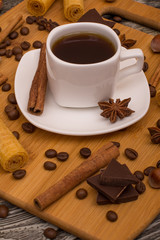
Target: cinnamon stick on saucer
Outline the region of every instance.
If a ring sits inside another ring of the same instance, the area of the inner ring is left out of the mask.
[[[40,55],[39,60],[38,67],[34,76],[31,87],[29,95],[28,106],[28,111],[32,113],[42,114],[44,107],[45,96],[47,83],[47,79],[46,62],[46,45],[47,44],[43,43],[40,51]]]
[[[93,154],[86,160],[81,164],[69,173],[65,177],[61,179],[56,183],[44,192],[37,196],[34,200],[35,205],[41,210],[43,210],[51,204],[60,198],[90,176],[92,175],[108,164],[113,158],[117,158],[119,155],[119,150],[112,142],[108,142],[108,143],[101,147],[97,152]]]

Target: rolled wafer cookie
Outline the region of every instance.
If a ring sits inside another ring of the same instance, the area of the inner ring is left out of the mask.
[[[63,0],[64,10],[64,14],[66,18],[67,19],[72,22],[74,22],[78,21],[78,20],[84,13],[84,5],[83,0]]]
[[[24,165],[28,160],[28,154],[16,138],[3,122],[0,118],[0,164],[5,171],[13,172],[14,171],[24,166]]]
[[[32,15],[37,16],[41,16],[45,14],[51,5],[52,5],[55,0],[25,0],[26,2],[27,9]]]

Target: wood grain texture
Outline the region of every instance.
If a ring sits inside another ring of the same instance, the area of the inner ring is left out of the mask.
[[[41,130],[37,129],[34,135],[29,136],[22,131],[21,124],[25,120],[23,116],[18,120],[14,122],[10,122],[4,114],[3,109],[6,103],[7,93],[1,93],[1,97],[3,103],[0,110],[1,116],[11,130],[18,130],[21,136],[20,141],[28,150],[31,158],[29,163],[26,168],[28,174],[26,179],[21,182],[16,182],[7,174],[2,171],[1,178],[3,180],[0,184],[0,192],[2,197],[34,214],[46,220],[55,224],[64,229],[84,238],[84,236],[89,239],[93,239],[99,230],[99,239],[107,239],[108,234],[112,235],[114,231],[115,233],[113,237],[117,240],[117,236],[122,236],[118,239],[132,239],[146,227],[154,217],[158,214],[159,210],[158,205],[160,198],[159,192],[151,189],[147,187],[147,191],[137,202],[113,207],[118,213],[121,219],[118,224],[108,224],[104,218],[106,212],[108,207],[97,208],[95,201],[95,192],[83,182],[82,186],[88,189],[89,195],[85,202],[79,202],[74,198],[75,190],[70,193],[57,203],[42,214],[36,211],[31,203],[34,195],[50,186],[51,182],[56,180],[78,164],[81,160],[78,155],[78,150],[83,146],[88,146],[94,151],[100,147],[105,142],[109,140],[121,141],[121,155],[119,160],[126,163],[132,171],[139,169],[143,170],[149,164],[155,164],[159,158],[158,153],[158,146],[152,145],[149,140],[149,136],[147,132],[147,126],[152,126],[159,117],[159,109],[154,98],[151,101],[151,105],[148,113],[141,121],[130,127],[125,131],[121,131],[103,136],[87,137],[71,137],[48,133]],[[159,60],[158,56],[151,53],[149,46],[152,37],[135,30],[116,24],[116,27],[120,29],[128,37],[138,39],[136,46],[142,48],[149,64],[149,69],[146,73],[148,80],[152,74]],[[60,164],[54,176],[43,171],[42,166],[44,160],[44,151],[53,145],[58,151],[65,150],[70,153],[70,160],[64,164]],[[2,64],[3,69],[10,77],[9,81],[13,84],[15,71],[18,64],[12,59],[3,61]],[[140,158],[134,162],[128,162],[123,155],[123,151],[126,146],[132,146],[139,152]],[[32,41],[38,39],[44,39],[47,37],[38,32],[35,28],[31,30],[37,33],[28,40]],[[46,16],[51,17],[59,22],[62,20],[50,11]],[[17,232],[17,237],[19,231],[19,239],[26,239],[18,227]],[[159,235],[155,233],[153,237],[152,233],[149,238],[158,240]],[[66,235],[63,239],[75,239],[75,237]],[[8,235],[7,239],[18,239],[12,235]],[[24,7],[20,8],[23,4],[18,6],[18,9],[24,11]],[[12,15],[8,14],[3,15],[9,19]],[[41,147],[41,152],[37,152],[36,147]],[[30,235],[26,236],[28,240],[30,236],[34,236],[31,230]],[[36,239],[43,239],[43,236],[38,235]],[[0,22],[5,23],[4,18],[0,18]],[[94,6],[90,2],[88,9]],[[92,235],[88,237],[89,228]],[[34,221],[39,221],[39,218],[34,218]],[[137,222],[133,226],[134,218]],[[56,5],[59,10],[61,9],[59,5]],[[79,207],[81,212],[76,212]],[[95,222],[95,216],[99,218]],[[6,238],[6,234],[0,237]],[[158,220],[154,227],[159,224]],[[15,8],[12,13],[16,13]],[[29,219],[31,214],[27,214]],[[100,226],[96,223],[100,221]],[[123,235],[119,235],[119,230]],[[26,11],[23,16],[27,15]],[[88,208],[88,213],[86,214]]]

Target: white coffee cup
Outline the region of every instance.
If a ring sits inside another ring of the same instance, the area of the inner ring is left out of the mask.
[[[78,23],[72,23],[59,26],[53,29],[49,34],[47,39],[46,50],[47,71],[49,87],[57,104],[64,107],[81,108],[92,107],[97,106],[99,101],[107,100],[112,97],[115,90],[117,79],[120,81],[125,77],[132,74],[140,72],[143,68],[144,58],[143,52],[139,49],[133,49],[122,51],[121,43],[118,36],[111,28],[99,23],[80,22]],[[52,51],[52,47],[55,42],[65,36],[70,35],[77,34],[80,33],[89,33],[98,34],[107,38],[112,42],[115,47],[116,51],[114,55],[107,60],[100,62],[89,64],[76,64],[67,62],[60,59],[55,56]],[[120,62],[132,58],[136,58],[136,63],[121,70],[120,69]]]

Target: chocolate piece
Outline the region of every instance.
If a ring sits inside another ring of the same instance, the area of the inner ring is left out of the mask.
[[[81,188],[77,190],[76,193],[76,197],[79,199],[83,199],[87,197],[88,195],[88,193],[86,189],[82,188]]]
[[[26,170],[24,169],[19,169],[21,170],[17,170],[12,173],[12,175],[14,178],[18,180],[23,178],[26,174]]]
[[[43,231],[45,232],[43,233],[45,237],[49,239],[53,239],[56,238],[57,234],[57,231],[52,228],[47,228]]]
[[[130,184],[134,184],[138,183],[138,182],[137,178],[133,175],[125,164],[123,165],[122,165],[117,161],[114,159],[112,159],[112,160],[109,164],[107,168],[101,173],[100,178],[100,184],[114,186],[126,186]]]
[[[9,210],[7,206],[5,205],[0,205],[0,218],[6,218],[8,215]]]
[[[57,154],[57,158],[59,161],[63,161],[62,162],[67,160],[69,156],[70,155],[66,152],[60,152]]]
[[[138,198],[138,194],[134,187],[132,185],[128,185],[124,191],[122,193],[117,199],[117,200],[114,202],[118,204],[120,203],[124,203],[137,200]],[[97,204],[102,205],[107,204],[111,204],[112,202],[102,194],[100,193],[98,193],[97,198]]]
[[[80,151],[80,155],[84,158],[88,158],[91,154],[91,150],[89,148],[83,147],[85,148],[81,148]]]
[[[88,11],[81,17],[80,18],[78,21],[79,22],[92,22],[104,24],[112,28],[114,28],[112,27],[116,24],[112,21],[108,21],[103,19],[100,14],[99,14],[95,8],[93,9],[91,9]]]
[[[55,163],[50,161],[46,161],[43,166],[45,166],[43,167],[47,170],[55,170],[57,166],[56,165]]]
[[[36,127],[32,124],[30,122],[26,122],[22,124],[22,129],[27,133],[33,133],[35,131]]]
[[[99,192],[103,194],[106,197],[112,202],[115,202],[117,199],[119,197],[126,187],[127,186],[121,186],[117,187],[104,185],[100,184],[99,179],[100,181],[100,175],[102,174],[97,174],[99,175],[92,176],[87,179],[87,183]]]
[[[110,210],[110,211],[107,212],[106,217],[109,221],[114,222],[118,219],[118,216],[116,212]]]
[[[57,156],[57,151],[54,149],[48,149],[47,151],[46,149],[45,156],[48,158],[53,158]]]

